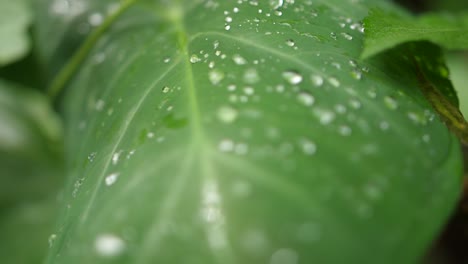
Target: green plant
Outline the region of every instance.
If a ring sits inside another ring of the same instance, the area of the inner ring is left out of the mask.
[[[410,16],[394,4],[383,0],[354,1],[260,0],[219,1],[209,0],[173,1],[155,0],[97,1],[39,0],[34,2],[34,47],[49,86],[48,94],[64,119],[65,165],[65,186],[59,196],[60,211],[56,226],[49,236],[47,263],[268,263],[277,264],[318,263],[414,263],[421,258],[449,215],[460,195],[463,171],[459,140],[447,128],[446,123],[462,140],[466,140],[466,122],[458,111],[458,100],[451,84],[440,48],[426,38],[402,38],[391,45],[372,44],[372,33],[364,42],[364,31],[372,25],[372,15],[362,23],[370,10],[384,10],[380,16],[395,14]],[[57,160],[57,150],[50,145],[59,145],[60,130],[50,109],[38,119],[33,115],[17,118],[23,106],[0,113],[26,124],[32,122],[49,132],[33,134],[39,149],[31,159],[35,161],[45,157]],[[44,188],[34,207],[26,207],[49,221],[38,222],[42,230],[49,230],[54,217],[54,191]],[[21,223],[21,208],[11,197],[2,229],[28,231]],[[0,253],[13,263],[38,261],[42,254],[17,256],[10,251]],[[0,107],[11,102],[8,96],[20,89],[9,82],[2,83]],[[52,175],[61,175],[61,165],[47,163]],[[60,176],[39,178],[45,181],[60,185]],[[361,55],[364,43],[367,50],[378,47],[364,59]],[[25,142],[14,150],[30,149],[31,143]],[[7,188],[22,188],[29,180]],[[47,105],[47,99],[37,96],[42,105]],[[44,244],[39,243],[38,252],[45,252]],[[14,79],[7,69],[4,78]],[[0,132],[7,131],[11,126],[1,126]],[[42,232],[37,237],[46,241]],[[1,155],[8,157],[12,150]]]

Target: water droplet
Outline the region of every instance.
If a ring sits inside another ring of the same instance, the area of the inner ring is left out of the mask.
[[[219,84],[224,78],[224,73],[221,71],[216,69],[209,72],[209,79],[212,84],[215,85]]]
[[[170,90],[171,89],[167,86],[166,86],[162,88],[162,92],[164,93],[168,93]]]
[[[243,57],[238,54],[234,54],[232,58],[234,62],[238,65],[245,65],[247,62]]]
[[[350,127],[346,126],[340,126],[339,129],[338,128],[340,134],[344,136],[348,136],[351,135],[352,131],[352,129]]]
[[[230,152],[234,150],[234,145],[235,145],[233,141],[229,139],[222,139],[218,145],[218,149],[222,152]]]
[[[381,121],[379,125],[380,129],[384,131],[389,129],[390,126],[388,122],[384,121]]]
[[[196,63],[201,61],[201,59],[197,56],[199,55],[194,54],[192,55],[191,55],[190,59],[189,59],[191,63]]]
[[[49,248],[51,248],[53,245],[57,237],[57,235],[55,234],[51,234],[48,239]]]
[[[119,255],[122,254],[126,246],[124,241],[119,237],[115,235],[111,234],[102,234],[97,237],[94,244],[95,249],[98,254],[104,257],[114,257]]]
[[[430,142],[431,137],[430,136],[429,134],[424,134],[422,137],[423,142],[427,143]]]
[[[88,21],[91,26],[98,26],[102,23],[104,19],[102,15],[103,14],[97,13],[93,13],[88,17]]]
[[[306,243],[311,243],[319,241],[321,237],[321,233],[320,226],[317,224],[312,222],[308,222],[299,226],[297,230],[297,237],[299,241]]]
[[[251,96],[249,95],[253,95],[255,91],[254,90],[252,87],[248,86],[246,88],[245,86],[243,90],[245,94]]]
[[[96,152],[93,152],[89,154],[87,158],[89,162],[93,162],[97,154]]]
[[[394,98],[387,96],[385,96],[384,99],[384,103],[386,106],[387,107],[392,110],[396,110],[398,108],[398,104],[396,100]]]
[[[238,111],[232,107],[230,106],[223,106],[218,109],[217,116],[219,120],[225,123],[231,123],[235,121],[237,119],[238,115]]]
[[[105,180],[105,184],[108,186],[110,186],[114,184],[117,180],[119,175],[118,173],[113,173],[111,174],[107,176],[106,176]]]
[[[260,78],[256,69],[254,68],[250,68],[245,71],[243,77],[244,82],[251,84],[257,83],[260,79]]]
[[[317,147],[315,143],[307,139],[302,139],[300,143],[301,147],[303,151],[306,155],[312,155],[316,153],[317,149]]]
[[[322,86],[324,82],[323,77],[322,77],[318,75],[312,75],[311,78],[312,84],[317,87],[321,87]]]
[[[290,47],[294,47],[295,45],[295,44],[294,40],[290,39],[289,39],[287,40],[286,41],[286,45]]]
[[[331,123],[335,118],[335,113],[331,111],[327,110],[319,109],[314,109],[314,114],[318,117],[321,124],[323,125],[327,125]]]
[[[105,103],[104,101],[100,99],[101,100],[99,100],[95,103],[95,107],[96,111],[102,111],[104,109]]]
[[[112,164],[115,165],[118,163],[120,156],[121,152],[117,152],[113,154],[112,159]]]
[[[345,39],[349,40],[353,40],[353,37],[350,35],[346,33],[341,33],[341,34]]]
[[[228,16],[225,18],[225,20],[227,23],[231,23],[233,21],[232,17]]]
[[[229,25],[227,25],[223,28],[227,31],[229,31],[231,28],[231,26]]]
[[[282,0],[270,0],[270,5],[272,8],[273,9],[277,9],[283,6],[284,1]]]
[[[297,97],[299,102],[306,106],[312,106],[314,104],[315,100],[315,99],[309,92],[305,91],[300,91]]]
[[[337,88],[340,86],[340,82],[334,77],[330,77],[329,79],[328,77],[328,82],[333,86]]]
[[[163,62],[165,63],[169,63],[171,60],[171,58],[169,57],[165,57],[167,58],[164,58]]]
[[[282,248],[274,252],[272,256],[271,257],[270,264],[297,264],[298,262],[299,257],[297,252],[291,249],[286,248]]]
[[[296,85],[302,82],[303,78],[301,74],[296,71],[293,70],[289,70],[282,73],[283,78],[288,82],[293,85]]]

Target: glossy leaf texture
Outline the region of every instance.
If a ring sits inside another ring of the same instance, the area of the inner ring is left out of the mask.
[[[257,263],[285,264],[304,263],[414,263],[422,256],[449,214],[459,194],[462,167],[458,142],[440,121],[418,89],[411,64],[402,60],[396,66],[391,53],[378,56],[367,62],[359,60],[363,39],[362,21],[370,6],[394,9],[387,1],[241,1],[137,1],[100,39],[68,85],[63,106],[67,132],[67,156],[69,173],[61,215],[47,263]],[[43,11],[39,36],[43,57],[56,70],[71,56],[64,47],[82,42],[77,31],[98,26],[116,3],[109,1],[53,1],[39,4]],[[64,2],[71,4],[61,9],[55,7]]]

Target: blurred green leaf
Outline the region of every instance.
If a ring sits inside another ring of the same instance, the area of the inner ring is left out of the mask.
[[[53,236],[52,232],[55,223],[55,219],[57,211],[57,203],[55,199],[42,199],[20,203],[10,208],[0,210],[0,235],[2,239],[0,239],[0,257],[3,264],[29,264],[42,263],[46,255],[49,244],[48,239],[52,244]]]
[[[25,56],[30,49],[30,41],[27,30],[32,20],[32,17],[29,5],[29,1],[21,0],[0,0],[0,67],[15,61]]]
[[[450,78],[454,85],[458,93],[458,97],[460,100],[460,109],[464,116],[468,117],[468,72],[468,54],[462,52],[454,53],[448,53],[447,57],[447,61],[450,71]]]
[[[468,13],[453,14],[443,13],[424,14],[417,17],[402,13],[396,13],[378,9],[372,9],[364,20],[365,32],[364,49],[362,53],[362,58],[367,58],[403,43],[414,41],[429,41],[448,49],[453,50],[468,49]]]
[[[139,1],[102,34],[69,84],[62,103],[66,124],[66,154],[69,173],[59,223],[47,263],[181,263],[204,264],[267,263],[276,264],[319,263],[417,263],[449,215],[460,194],[462,168],[459,144],[436,115],[418,88],[414,64],[390,51],[365,61],[359,59],[363,42],[362,20],[372,6],[395,9],[388,1],[360,1],[187,1]],[[75,8],[56,8],[57,1],[38,1],[39,19],[38,38],[42,53],[51,68],[58,68],[71,57],[68,47],[81,43],[87,34],[100,25],[115,7],[115,1],[73,1]],[[431,67],[442,67],[441,62],[434,58]]]
[[[0,81],[0,200],[0,206],[27,199],[42,197],[50,191],[55,191],[60,183],[62,168],[62,133],[61,126],[58,116],[53,112],[47,99],[41,93],[1,80]]]

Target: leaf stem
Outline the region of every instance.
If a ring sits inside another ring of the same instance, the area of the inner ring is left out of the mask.
[[[52,102],[57,96],[58,96],[65,86],[75,73],[81,64],[90,52],[92,48],[100,38],[110,27],[114,22],[117,19],[129,8],[135,3],[140,0],[124,0],[120,7],[106,18],[101,25],[94,30],[85,40],[84,42],[74,54],[70,60],[66,64],[59,72],[53,80],[48,88],[47,93]]]
[[[434,85],[425,75],[420,65],[414,57],[413,60],[416,70],[416,75],[418,79],[420,89],[426,98],[431,104],[442,120],[447,126],[460,140],[464,145],[468,146],[468,124],[460,110],[449,101]]]

